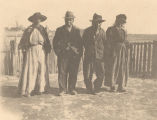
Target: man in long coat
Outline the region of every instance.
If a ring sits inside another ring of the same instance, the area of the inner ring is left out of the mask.
[[[87,90],[88,93],[91,94],[95,94],[94,90],[98,90],[101,88],[103,80],[104,80],[104,75],[105,71],[104,68],[105,50],[105,43],[106,39],[105,36],[105,32],[101,27],[101,23],[105,21],[105,20],[102,19],[102,16],[95,13],[93,16],[92,25],[86,29],[85,30],[83,36],[83,42],[85,50],[84,54],[83,69],[84,80]],[[94,82],[94,86],[92,80],[92,79],[94,71],[96,72],[96,77],[97,77],[95,81]]]
[[[53,47],[55,52],[57,56],[58,62],[58,75],[59,91],[59,95],[63,95],[67,93],[71,93],[69,94],[74,95],[77,93],[75,89],[76,84],[79,65],[82,54],[82,40],[79,29],[73,25],[74,19],[75,17],[71,11],[67,11],[65,15],[65,25],[61,26],[62,27],[57,28],[53,41]]]
[[[118,84],[118,86],[117,91],[121,92],[125,92],[125,90],[124,88],[126,85],[128,77],[128,51],[127,46],[129,45],[127,40],[126,37],[126,32],[123,27],[126,22],[126,16],[125,14],[121,14],[116,16],[116,20],[114,25],[108,28],[106,32],[108,47],[109,54],[108,55],[108,63],[106,67],[106,68],[108,74],[106,80],[109,81],[110,89],[111,87],[111,92],[114,92],[115,90],[115,85]]]
[[[38,12],[37,12],[28,18],[29,21],[33,23],[33,24],[28,27],[24,32],[19,44],[19,49],[21,49],[23,53],[23,62],[22,71],[18,86],[19,92],[22,95],[29,97],[34,90],[36,92],[34,93],[40,94],[47,91],[50,86],[49,85],[48,69],[47,62],[47,54],[50,53],[51,49],[51,47],[47,32],[46,29],[39,23],[44,21],[48,18],[47,17]]]

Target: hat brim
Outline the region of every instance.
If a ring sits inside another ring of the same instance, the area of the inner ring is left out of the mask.
[[[40,19],[41,21],[42,22],[46,20],[47,18],[47,17],[43,15],[37,16],[33,16],[35,15],[31,16],[27,19],[31,22],[33,22],[37,19]]]
[[[90,22],[96,21],[97,22],[102,22],[100,23],[107,21],[105,20],[90,20]]]
[[[75,16],[73,17],[63,17],[66,19],[72,19],[77,18]]]

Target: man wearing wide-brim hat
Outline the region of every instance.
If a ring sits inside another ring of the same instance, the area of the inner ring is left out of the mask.
[[[118,93],[119,92],[124,92],[126,91],[125,88],[127,84],[128,76],[128,48],[129,42],[128,42],[126,37],[127,35],[126,31],[124,30],[124,26],[127,18],[125,14],[120,14],[116,16],[116,19],[114,25],[108,28],[106,32],[108,47],[109,54],[108,57],[108,63],[106,67],[107,67],[106,71],[108,74],[106,78],[106,81],[109,81],[110,90],[111,92],[115,92],[117,88]]]
[[[33,94],[35,93],[38,94],[42,94],[43,92],[47,92],[49,87],[48,67],[47,64],[47,54],[51,51],[51,47],[47,32],[46,29],[39,23],[44,21],[48,18],[47,17],[38,12],[36,13],[35,13],[27,19],[32,23],[24,32],[19,44],[19,50],[20,48],[23,52],[23,64],[21,76],[20,78],[18,87],[19,91],[20,94],[28,97]]]
[[[65,25],[61,26],[62,27],[57,28],[53,41],[53,47],[56,54],[58,58],[58,75],[59,91],[59,95],[63,95],[67,93],[74,95],[77,93],[75,89],[76,84],[77,80],[78,70],[80,61],[82,54],[82,39],[80,34],[80,30],[76,27],[73,24],[75,16],[74,15],[71,11],[67,11],[64,18],[65,22]]]
[[[105,43],[106,41],[105,36],[105,32],[101,27],[102,22],[106,21],[102,19],[102,16],[95,13],[92,20],[90,20],[92,23],[92,25],[86,29],[85,30],[83,36],[83,41],[85,50],[84,54],[83,69],[84,80],[87,90],[87,92],[91,94],[95,94],[95,91],[97,91],[101,88],[103,80],[104,80],[104,68],[105,50]],[[93,83],[92,81],[92,77],[95,70],[96,74],[96,78],[97,77]]]

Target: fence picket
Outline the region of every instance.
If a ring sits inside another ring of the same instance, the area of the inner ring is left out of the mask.
[[[139,75],[143,74],[142,73],[142,45],[144,44],[140,43],[139,44],[140,50],[139,51],[139,55],[140,53],[139,58]]]

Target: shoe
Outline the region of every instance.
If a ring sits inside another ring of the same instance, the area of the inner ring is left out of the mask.
[[[115,92],[115,87],[113,87],[115,86],[111,87],[109,92]]]
[[[126,90],[124,89],[117,89],[117,92],[126,92]]]
[[[115,92],[115,90],[110,89],[109,92]]]
[[[76,95],[77,93],[77,91],[73,90],[69,92],[71,95]]]
[[[89,94],[96,95],[95,91],[91,90],[87,90],[87,94]]]
[[[64,91],[60,91],[58,94],[58,96],[62,96],[68,93]]]
[[[42,92],[37,92],[36,95],[42,95]]]
[[[43,94],[49,94],[49,92],[48,91],[44,91]]]
[[[26,94],[22,96],[27,97],[28,97],[29,99],[30,95],[31,94]]]
[[[100,92],[101,88],[94,88],[93,92],[94,91],[96,93]]]

